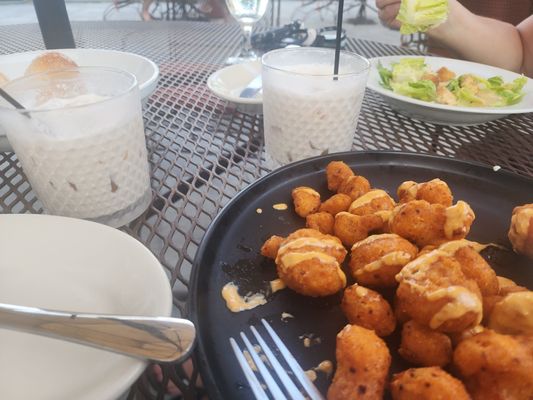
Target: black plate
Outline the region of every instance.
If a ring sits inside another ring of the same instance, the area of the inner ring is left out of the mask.
[[[190,312],[197,329],[200,370],[211,399],[252,399],[253,395],[248,386],[229,345],[228,337],[237,337],[240,331],[249,331],[249,326],[263,317],[270,322],[304,369],[312,368],[325,359],[335,360],[335,335],[347,323],[339,308],[340,295],[317,299],[301,296],[287,289],[271,295],[267,304],[248,311],[233,313],[228,310],[221,296],[221,288],[230,281],[236,281],[242,293],[268,288],[268,282],[276,277],[274,262],[261,256],[259,250],[264,241],[273,234],[284,236],[305,225],[305,221],[294,213],[291,198],[291,189],[303,185],[312,187],[321,193],[323,200],[331,195],[326,186],[325,167],[332,160],[343,160],[359,174],[368,178],[373,187],[383,188],[395,197],[396,187],[405,180],[426,181],[437,177],[447,182],[453,191],[455,201],[461,199],[467,201],[475,211],[476,217],[469,239],[485,243],[491,242],[509,246],[507,232],[513,207],[533,201],[533,180],[502,171],[496,172],[484,166],[437,157],[402,153],[373,152],[355,153],[351,152],[324,156],[292,164],[278,170],[250,185],[226,206],[211,225],[198,251],[193,270],[190,289]],[[489,250],[485,254],[499,275],[507,276],[522,285],[533,288],[533,265],[524,258],[509,252]],[[397,356],[399,336],[396,332],[388,339],[393,357],[392,373],[410,367]],[[322,338],[321,344],[306,349],[299,337],[310,332]],[[330,381],[320,374],[316,385],[325,393]],[[272,204],[288,203],[288,211],[273,210]],[[295,318],[284,322],[279,318],[282,312],[293,314]],[[263,209],[261,215],[255,211],[259,208]]]

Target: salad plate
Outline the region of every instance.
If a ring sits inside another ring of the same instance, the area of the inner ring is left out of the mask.
[[[424,59],[427,66],[431,71],[436,71],[442,67],[454,72],[458,76],[465,74],[471,74],[486,79],[497,76],[502,78],[504,82],[508,83],[524,76],[522,75],[499,68],[467,61],[440,57],[416,56],[390,56],[386,57],[379,57],[371,59],[371,67],[367,87],[379,93],[390,105],[396,111],[415,119],[436,124],[447,125],[475,125],[502,118],[511,114],[516,114],[533,112],[533,80],[527,78],[521,92],[523,96],[513,104],[494,107],[478,106],[450,105],[421,100],[397,93],[383,86],[381,77],[378,68],[379,64],[390,70],[393,64],[399,63],[402,59]]]

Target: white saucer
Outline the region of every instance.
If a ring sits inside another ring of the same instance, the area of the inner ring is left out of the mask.
[[[242,98],[239,96],[242,91],[255,77],[261,73],[261,59],[255,61],[233,65],[226,67],[215,72],[208,78],[207,84],[210,90],[219,97],[225,100],[235,103],[240,111],[250,113],[262,113],[262,96],[260,92],[253,98]]]

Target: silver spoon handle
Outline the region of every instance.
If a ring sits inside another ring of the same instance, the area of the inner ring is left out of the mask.
[[[161,362],[170,362],[182,359],[189,353],[194,343],[195,335],[194,325],[188,320],[176,318],[123,316],[90,314],[54,311],[31,307],[18,306],[0,303],[0,328],[4,328],[26,332],[73,342],[143,359],[148,359]]]

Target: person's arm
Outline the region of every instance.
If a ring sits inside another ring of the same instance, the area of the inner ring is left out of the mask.
[[[533,76],[533,16],[529,17],[516,27],[508,23],[475,15],[468,10],[456,0],[449,0],[450,11],[447,21],[427,33],[434,39],[453,50],[466,59],[507,69]]]

